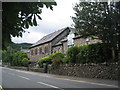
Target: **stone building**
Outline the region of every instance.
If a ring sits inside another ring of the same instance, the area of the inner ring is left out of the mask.
[[[60,30],[54,32],[50,34],[45,36],[37,42],[30,47],[30,57],[31,63],[33,61],[34,62],[39,59],[51,54],[57,52],[62,52],[66,51],[66,47],[63,47],[65,46],[66,46],[66,40],[63,38],[67,37],[67,36],[69,33],[71,28],[67,27],[68,28],[64,28]],[[60,42],[61,41],[63,42]],[[62,45],[63,43],[63,46]]]
[[[91,37],[83,38],[83,36],[76,36],[72,39],[74,39],[74,45],[81,46],[90,44],[99,42],[103,42],[100,40],[96,37]]]
[[[30,47],[30,61],[32,62],[36,62],[36,60],[37,60],[44,57],[49,55],[53,53],[60,52],[65,53],[69,47],[70,47],[75,45],[80,46],[93,43],[100,42],[101,42],[101,41],[97,39],[87,38],[86,39],[81,36],[75,36],[75,29],[69,27],[65,27],[67,28],[64,28],[60,30],[54,32],[50,34],[45,36],[37,42]]]

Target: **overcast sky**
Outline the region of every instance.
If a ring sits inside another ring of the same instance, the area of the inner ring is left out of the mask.
[[[67,27],[72,27],[70,26],[74,23],[73,22],[70,16],[74,16],[73,6],[76,5],[74,4],[80,0],[55,0],[57,2],[57,6],[53,6],[53,11],[49,9],[48,9],[45,7],[43,8],[41,16],[42,18],[42,20],[37,20],[38,24],[38,26],[36,27],[31,27],[28,29],[25,30],[31,32],[29,33],[24,33],[22,38],[16,38],[18,37],[13,38],[12,36],[12,41],[16,43],[35,43],[39,40],[44,36],[60,29]]]

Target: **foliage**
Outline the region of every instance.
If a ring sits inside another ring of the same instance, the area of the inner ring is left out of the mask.
[[[90,45],[83,45],[85,46],[80,46],[79,49],[79,53],[77,55],[77,61],[75,62],[80,63],[87,63],[88,61],[87,62],[88,58],[89,60],[88,53],[92,53],[88,51],[88,46]],[[93,58],[90,58],[91,61]]]
[[[99,63],[106,62],[110,62],[112,58],[112,52],[110,48],[105,46],[107,46],[107,44],[99,43],[95,43],[97,44],[91,44],[87,46],[83,47],[81,47],[83,46],[79,47],[80,51],[78,55],[77,56],[78,63]]]
[[[24,66],[28,66],[29,61],[28,58],[24,58],[22,59],[22,63]]]
[[[70,60],[66,55],[62,60],[63,65],[64,64],[69,63],[69,59]]]
[[[2,51],[2,61],[5,63],[9,63],[10,65],[17,66],[27,66],[28,62],[29,62],[27,54],[21,51],[19,51],[15,52],[14,49],[13,49],[9,47],[7,47],[7,49]]]
[[[55,64],[54,65],[62,62],[62,58],[64,58],[64,54],[62,53],[54,53],[50,55],[45,57],[38,60],[38,62],[37,62],[40,67],[43,67],[43,63],[51,64]]]
[[[67,57],[69,58],[69,62],[72,63],[76,63],[77,55],[79,52],[79,50],[77,46],[72,46],[74,47],[69,48],[67,52]]]
[[[7,47],[7,49],[5,50],[0,51],[2,52],[2,61],[5,62],[10,62],[12,59],[12,54],[14,51],[11,47]]]
[[[50,56],[46,56],[46,57],[39,59],[37,63],[40,67],[43,67],[43,63],[46,63],[51,64],[52,62]]]
[[[61,62],[62,64],[62,59],[64,58],[64,54],[62,53],[55,53],[51,55],[52,60],[52,64],[55,66],[58,66]]]
[[[26,65],[28,61],[28,57],[27,54],[22,51],[19,51],[12,54],[12,59],[10,63],[11,65],[16,66],[25,66]],[[26,62],[25,60],[26,57]]]
[[[96,44],[92,44],[81,46],[77,47],[79,46],[74,46],[68,49],[67,54],[67,56],[62,59],[62,62],[65,63],[74,63],[72,64],[77,63],[83,63],[81,64],[88,63],[99,63],[108,62],[112,62],[112,51],[110,47],[108,47],[108,45],[104,43],[94,43]]]
[[[20,37],[18,36],[22,37],[22,33],[26,31],[23,29],[27,29],[31,26],[37,26],[37,20],[36,20],[37,18],[41,20],[40,14],[42,13],[42,9],[44,6],[45,5],[46,7],[51,9],[52,10],[53,10],[53,6],[51,5],[56,5],[56,2],[28,2],[30,3],[26,2],[3,2],[2,5],[3,12],[2,13],[2,36],[5,38],[2,38],[2,47],[5,48],[5,44],[8,43],[12,42],[11,41],[11,36],[13,37],[17,37],[15,36]]]
[[[76,17],[72,17],[74,24],[74,26],[76,29],[77,34],[82,35],[84,37],[92,36],[96,36],[101,40],[102,40],[103,43],[107,43],[109,46],[114,48],[114,50],[119,51],[120,49],[120,29],[119,31],[120,25],[120,2],[109,2],[109,5],[108,2],[81,2],[77,4],[76,4],[74,8],[73,8],[75,12]]]

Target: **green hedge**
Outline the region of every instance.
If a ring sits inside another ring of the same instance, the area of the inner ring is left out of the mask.
[[[76,62],[77,58],[77,54],[79,53],[79,47],[75,46],[74,46],[70,48],[69,48],[67,52],[66,53],[68,58],[66,59],[69,60],[70,63],[76,63],[77,61]]]
[[[110,48],[109,48],[107,44],[101,43],[94,43],[96,44],[92,44],[81,46],[77,47],[79,46],[74,46],[68,49],[67,54],[67,55],[64,59],[63,58],[64,62],[69,63],[99,63],[106,62],[110,62],[112,58],[112,52]]]

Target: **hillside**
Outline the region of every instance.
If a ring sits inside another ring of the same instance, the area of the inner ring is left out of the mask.
[[[16,43],[12,44],[10,44],[6,45],[16,50],[26,49],[30,49],[28,48],[33,44],[29,43]]]

